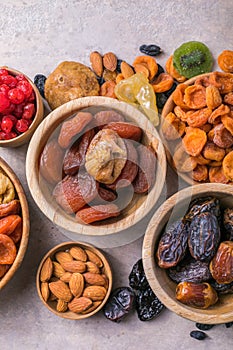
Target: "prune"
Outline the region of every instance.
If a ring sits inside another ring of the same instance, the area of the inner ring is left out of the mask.
[[[160,301],[154,293],[150,287],[149,287],[145,290],[139,290],[136,295],[136,312],[137,310],[138,318],[142,321],[148,321],[157,316],[158,316],[165,307]]]
[[[173,267],[168,270],[168,274],[171,279],[177,283],[184,281],[190,282],[199,283],[210,280],[212,276],[211,275],[208,264],[207,262],[198,261],[194,259],[190,258],[186,259],[188,258],[182,260],[179,264],[174,267]]]
[[[134,309],[135,303],[135,295],[132,289],[128,287],[121,287],[114,290],[104,308],[104,314],[106,318],[114,322],[118,323],[122,321],[129,313],[130,311]]]
[[[209,212],[205,212],[197,215],[192,219],[190,226],[188,243],[190,252],[194,259],[209,262],[215,254],[217,250],[220,239],[220,230],[218,222],[216,216]]]
[[[124,61],[121,59],[117,59],[117,63],[116,70],[118,73],[121,73],[121,63]]]
[[[149,44],[151,45],[141,45],[139,48],[140,52],[141,52],[145,54],[151,56],[155,56],[159,55],[162,51],[160,47],[154,44]]]
[[[190,336],[198,340],[204,340],[207,336],[204,332],[200,331],[191,331],[190,334]]]
[[[157,107],[160,109],[162,109],[164,106],[166,102],[169,97],[173,92],[176,89],[177,83],[174,82],[171,88],[168,90],[164,92],[160,93],[156,93],[156,99]]]
[[[38,75],[35,75],[34,79],[34,83],[39,91],[42,97],[45,98],[44,91],[44,87],[46,79],[47,79],[46,76],[45,76],[41,74],[36,74]]]
[[[225,323],[226,328],[229,328],[233,326],[233,322],[229,322]]]
[[[196,327],[202,331],[206,331],[211,329],[215,326],[212,324],[208,324],[196,323]]]
[[[218,199],[213,197],[206,197],[202,198],[199,198],[195,199],[190,203],[188,211],[185,216],[185,220],[192,221],[193,218],[199,214],[204,212],[208,212],[211,213],[216,216],[219,220],[220,222],[221,212],[220,207],[220,203]]]
[[[130,271],[129,279],[129,283],[130,287],[136,290],[144,290],[149,287],[149,284],[146,277],[143,266],[142,259],[139,259],[133,266],[131,273]]]
[[[163,268],[168,268],[177,265],[182,259],[186,253],[188,237],[188,225],[181,219],[175,222],[171,225],[165,229],[160,239],[157,251],[157,257],[159,266]]]
[[[228,208],[224,210],[223,221],[224,228],[226,232],[226,239],[229,240],[233,240],[233,210],[232,208]]]
[[[209,282],[213,288],[218,292],[216,293],[222,294],[226,294],[233,293],[233,282],[229,283],[226,284],[226,283],[219,284],[217,281],[213,280],[212,280]]]

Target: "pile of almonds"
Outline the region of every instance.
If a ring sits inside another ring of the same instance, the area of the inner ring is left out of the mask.
[[[56,252],[53,258],[48,257],[44,262],[41,268],[40,275],[40,288],[41,294],[45,302],[56,301],[56,310],[59,312],[65,312],[68,310],[75,313],[82,314],[86,314],[91,312],[97,308],[103,301],[107,293],[109,282],[107,277],[104,273],[104,265],[99,256],[91,250],[75,245],[68,250]]]

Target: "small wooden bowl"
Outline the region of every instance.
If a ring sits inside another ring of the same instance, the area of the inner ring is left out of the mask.
[[[19,180],[13,171],[4,160],[0,156],[0,169],[2,169],[9,178],[14,185],[17,196],[20,201],[21,206],[22,224],[23,222],[22,231],[22,235],[19,247],[18,248],[17,255],[13,263],[9,269],[6,273],[0,280],[0,291],[8,283],[20,266],[24,257],[27,247],[29,235],[30,224],[29,217],[29,213],[27,201],[24,191],[21,184]]]
[[[215,184],[202,184],[191,186],[180,191],[175,194],[163,203],[153,216],[149,224],[145,234],[142,251],[143,259],[143,263],[146,275],[150,285],[156,295],[167,308],[179,315],[193,321],[208,324],[219,324],[233,321],[233,294],[220,295],[218,302],[214,305],[205,310],[186,306],[177,300],[175,296],[176,284],[168,277],[166,270],[159,267],[155,260],[155,252],[163,229],[167,222],[173,222],[184,215],[188,207],[191,200],[198,198],[209,196],[213,196],[219,199],[222,207],[233,207],[233,188],[227,185],[213,183]]]
[[[27,79],[31,85],[33,89],[35,94],[36,106],[36,113],[34,117],[33,121],[28,130],[20,135],[12,139],[8,140],[0,140],[0,147],[17,147],[22,145],[28,142],[38,126],[43,119],[44,115],[44,108],[42,98],[35,84],[23,73],[14,69],[4,66],[5,67],[0,67],[8,70],[10,74],[14,76],[19,74],[23,74]]]
[[[107,301],[111,292],[112,288],[112,273],[111,268],[107,260],[102,252],[98,249],[93,246],[86,243],[80,242],[65,242],[56,246],[49,251],[43,258],[38,268],[36,277],[36,281],[37,291],[40,298],[44,305],[52,312],[58,316],[63,318],[75,320],[79,320],[93,316],[95,314],[101,310]],[[57,301],[53,300],[49,300],[46,302],[43,297],[41,291],[41,283],[40,279],[41,269],[46,259],[49,257],[55,262],[55,253],[62,251],[67,251],[73,247],[79,247],[83,249],[87,249],[96,254],[103,262],[102,273],[104,273],[108,279],[108,287],[106,295],[99,306],[94,310],[84,314],[71,312],[70,310],[63,312],[58,312],[56,308]]]
[[[156,130],[146,117],[141,112],[130,105],[111,98],[95,96],[96,97],[85,97],[71,101],[59,107],[48,115],[40,125],[33,136],[28,149],[26,161],[26,172],[29,188],[35,201],[44,214],[57,225],[66,230],[74,233],[97,236],[109,235],[131,227],[142,219],[150,211],[157,201],[161,193],[165,181],[166,169],[166,155],[160,138]],[[39,167],[39,161],[41,153],[47,141],[52,133],[63,121],[74,113],[87,107],[95,108],[100,107],[104,109],[113,109],[123,114],[128,120],[133,122],[140,126],[144,131],[144,138],[143,143],[147,144],[153,140],[157,145],[157,166],[155,183],[148,195],[134,195],[131,201],[118,217],[110,219],[95,225],[86,225],[78,223],[74,217],[65,213],[55,202],[54,198],[51,193],[46,189],[49,187],[40,180]]]

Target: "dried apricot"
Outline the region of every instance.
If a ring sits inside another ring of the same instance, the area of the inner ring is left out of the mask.
[[[222,98],[218,88],[214,86],[210,85],[206,87],[206,101],[207,107],[211,109],[212,110],[216,108],[222,104]]]
[[[228,148],[232,147],[233,143],[233,137],[230,132],[226,129],[222,123],[220,123],[214,127],[214,133],[213,142],[218,146],[222,148]]]
[[[171,55],[167,60],[165,66],[167,73],[169,74],[176,80],[180,83],[181,83],[188,79],[187,78],[181,75],[176,69],[173,64],[173,55]]]
[[[206,165],[197,165],[193,171],[192,174],[193,180],[197,181],[198,182],[202,182],[208,180],[208,169]]]
[[[135,64],[134,67],[135,72],[138,73],[139,73],[139,72],[144,74],[146,77],[146,78],[150,79],[149,78],[150,73],[148,67],[144,64]]]
[[[191,110],[186,112],[187,124],[192,127],[200,127],[206,124],[210,115],[211,115],[211,110],[208,108],[201,108],[203,109],[195,110],[196,111]]]
[[[214,85],[219,88],[220,92],[220,93],[225,94],[233,91],[233,75],[230,73],[229,73],[217,72],[217,71],[210,74],[210,81],[211,85]]]
[[[210,84],[209,75],[205,76],[202,76],[198,77],[195,79],[195,83],[193,84],[197,85],[200,85],[204,87],[207,87],[212,84]]]
[[[202,154],[200,154],[197,156],[192,158],[196,161],[197,164],[202,165],[208,165],[210,162],[210,160],[205,158]]]
[[[226,104],[222,104],[212,112],[208,119],[208,122],[212,124],[218,124],[220,122],[222,114],[223,115],[229,114],[230,110],[229,106],[225,105]]]
[[[197,166],[197,162],[194,157],[192,157],[188,154],[186,152],[184,148],[182,143],[180,143],[176,148],[173,157],[173,163],[176,169],[181,172],[190,172]]]
[[[186,109],[190,109],[189,108],[184,101],[184,98],[185,90],[187,87],[187,85],[185,84],[179,84],[174,91],[172,97],[173,95],[173,100],[176,105],[181,107],[182,108],[188,110]]]
[[[187,118],[186,111],[185,111],[179,106],[175,106],[174,108],[174,112],[175,114],[181,121],[186,122],[187,120]]]
[[[224,158],[225,154],[225,150],[224,149],[219,147],[215,144],[212,142],[208,141],[205,145],[202,152],[204,157],[207,159],[216,161],[220,161]]]
[[[226,177],[222,166],[218,166],[220,167],[210,167],[209,170],[209,178],[210,182],[217,183],[221,183],[225,184],[228,183],[228,179]]]
[[[221,118],[221,121],[225,128],[233,135],[233,118],[227,115],[223,115]]]
[[[107,81],[105,81],[101,86],[100,91],[100,95],[103,96],[114,98],[116,98],[116,96],[114,90],[116,85],[115,81],[111,80]]]
[[[159,93],[167,91],[171,88],[174,82],[174,81],[171,75],[167,73],[162,73],[153,81],[152,86],[153,88],[155,93]]]
[[[14,230],[9,236],[14,242],[15,244],[19,242],[22,236],[22,222],[19,222],[19,223]]]
[[[185,123],[180,120],[173,112],[170,112],[164,119],[161,126],[161,130],[164,136],[167,140],[173,140],[177,139],[183,135],[185,131],[185,127],[186,127]]]
[[[193,86],[189,86],[185,89],[184,96],[184,102],[189,108],[194,109],[198,109],[202,108],[206,106],[206,90],[203,86],[197,85],[191,85]]]
[[[186,133],[184,137],[183,138],[183,144],[185,148],[186,152],[192,156],[196,156],[200,154],[207,141],[207,137],[206,133],[202,130],[198,128],[197,128],[190,127],[186,128]]]
[[[11,264],[13,263],[15,259],[17,254],[17,250],[15,244],[12,239],[8,236],[4,234],[0,234],[0,264]]]
[[[224,100],[223,98],[224,102],[224,103],[228,104],[233,105],[233,92],[230,92],[224,95]]]
[[[225,50],[221,52],[221,53],[218,57],[218,64],[221,69],[225,72],[229,73],[233,73],[233,51],[229,50]]]
[[[14,214],[19,214],[20,210],[20,201],[16,199],[4,204],[0,204],[0,218],[2,218],[9,215]]]
[[[6,273],[10,267],[10,265],[6,264],[0,264],[0,278],[2,278]]]
[[[158,70],[158,66],[156,61],[153,57],[145,56],[140,56],[136,57],[133,63],[133,67],[138,64],[143,64],[148,68],[149,72],[149,80],[152,80],[156,74]]]
[[[108,123],[104,128],[105,129],[110,129],[115,131],[119,136],[120,137],[126,139],[131,139],[138,142],[141,140],[142,134],[142,129],[138,126],[134,124],[126,122],[110,122],[112,123]]]
[[[11,214],[13,215],[9,215],[1,219],[0,220],[0,234],[10,235],[15,229],[19,223],[21,223],[22,220],[20,216],[19,215]]]
[[[210,130],[207,135],[208,136],[208,140],[211,141],[213,141],[214,135],[214,128]]]
[[[205,124],[200,126],[199,127],[199,128],[207,133],[210,133],[208,132],[212,129],[212,125],[208,123]]]
[[[222,165],[224,174],[228,180],[233,181],[233,151],[231,151],[224,157]]]
[[[120,215],[120,212],[118,207],[114,204],[108,204],[104,205],[98,205],[90,207],[85,208],[80,210],[76,213],[76,218],[77,220],[85,223],[85,224],[89,224],[97,221],[101,221],[107,219],[107,218],[116,217]]]
[[[120,81],[121,81],[125,79],[122,73],[119,73],[116,77],[115,81],[117,85]]]

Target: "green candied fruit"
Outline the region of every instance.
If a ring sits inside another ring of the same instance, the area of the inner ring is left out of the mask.
[[[187,78],[190,78],[197,75],[209,72],[211,71],[213,63],[213,59],[210,51],[206,45],[200,42],[196,41],[190,41],[183,44],[174,51],[173,59],[173,63],[175,67],[179,73]]]

